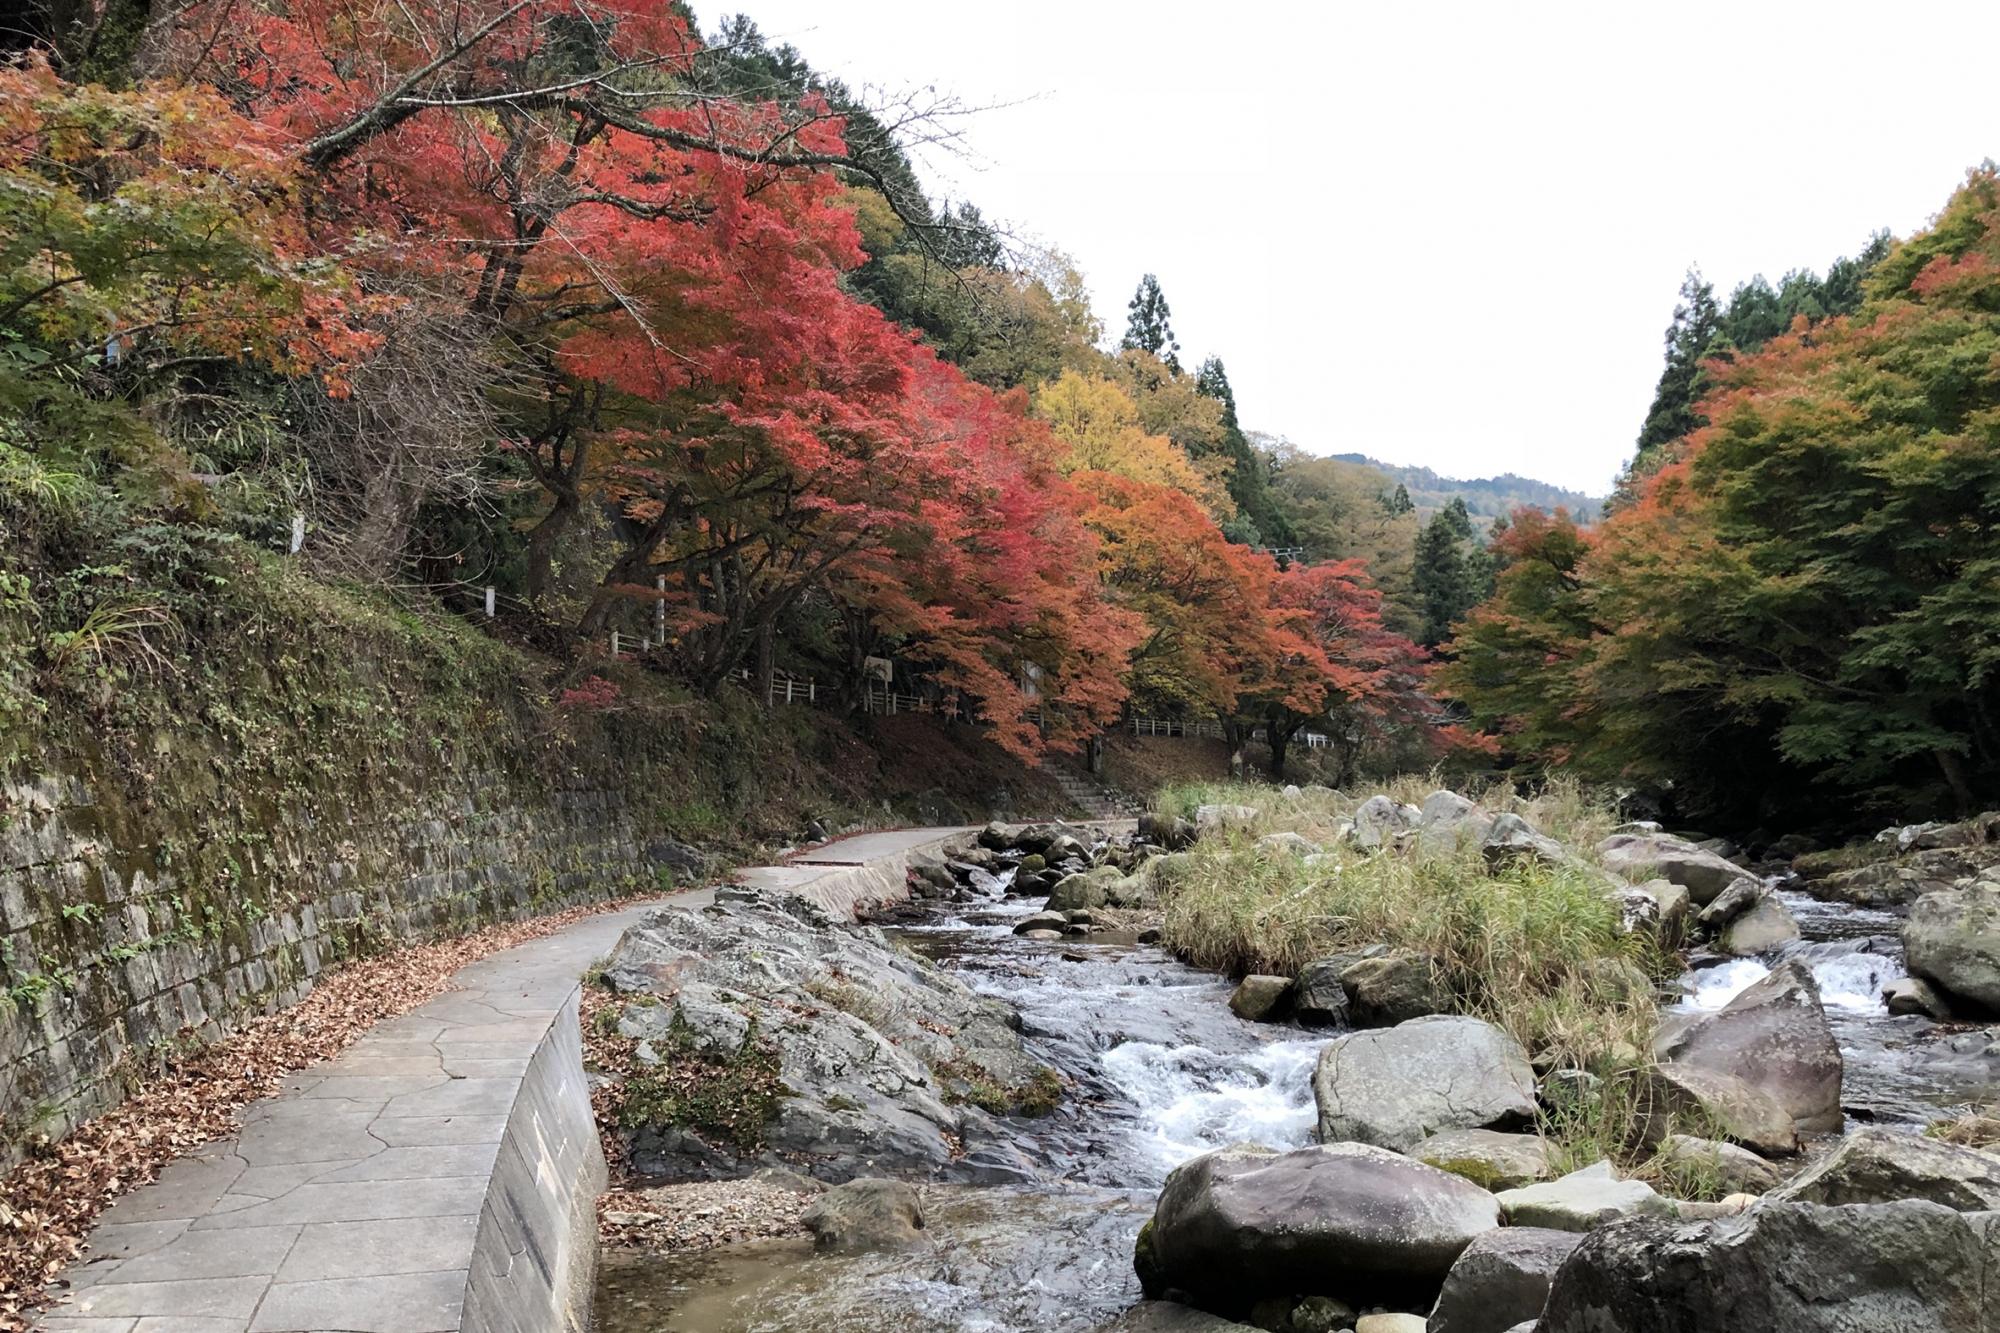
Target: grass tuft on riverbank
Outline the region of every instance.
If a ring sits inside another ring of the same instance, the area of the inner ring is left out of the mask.
[[[1170,789],[1159,802],[1162,813],[1189,814],[1201,803],[1245,804],[1260,812],[1246,828],[1200,841],[1173,879],[1165,904],[1162,942],[1192,963],[1229,972],[1294,975],[1312,959],[1377,943],[1427,955],[1458,1010],[1504,1026],[1544,1066],[1590,1069],[1630,1064],[1649,1047],[1658,1012],[1651,983],[1667,969],[1649,937],[1622,931],[1618,906],[1605,897],[1603,876],[1587,866],[1521,865],[1490,874],[1476,847],[1372,852],[1334,844],[1333,832],[1359,802],[1328,791],[1287,798],[1276,788],[1231,784]],[[1567,842],[1599,836],[1615,821],[1569,787],[1531,802],[1510,797],[1503,803]],[[1293,831],[1329,849],[1312,863],[1285,850],[1258,848],[1256,837]],[[1414,778],[1389,794],[1413,802],[1433,788]]]
[[[1313,959],[1376,944],[1427,955],[1454,1011],[1493,1021],[1519,1039],[1540,1071],[1575,1070],[1588,1074],[1551,1085],[1539,1127],[1561,1172],[1610,1157],[1686,1198],[1706,1194],[1704,1182],[1677,1178],[1634,1155],[1645,1077],[1659,1016],[1656,984],[1676,969],[1674,958],[1647,934],[1625,932],[1605,878],[1586,855],[1569,865],[1521,864],[1490,872],[1476,846],[1426,846],[1414,839],[1397,850],[1371,851],[1342,845],[1336,833],[1363,799],[1316,788],[1291,797],[1268,785],[1203,783],[1169,788],[1154,803],[1158,813],[1190,818],[1201,804],[1245,805],[1258,813],[1240,826],[1202,838],[1165,880],[1163,943],[1189,962],[1229,972],[1294,976]],[[1482,793],[1478,802],[1491,813],[1514,812],[1574,849],[1595,846],[1619,821],[1611,810],[1566,782],[1531,796],[1504,789]],[[1327,849],[1310,861],[1282,848],[1257,847],[1258,837],[1295,832]],[[1439,784],[1416,776],[1387,785],[1390,797],[1415,806]]]

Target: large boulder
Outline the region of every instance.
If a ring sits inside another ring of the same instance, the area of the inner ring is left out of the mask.
[[[1450,997],[1438,979],[1436,966],[1428,956],[1406,951],[1394,951],[1358,959],[1340,974],[1349,998],[1350,1016],[1356,1026],[1370,1027],[1393,1026],[1413,1019],[1440,1013],[1449,1007]]]
[[[1773,1198],[1833,1205],[1888,1202],[1901,1199],[1921,1199],[1965,1212],[2000,1211],[2000,1156],[1922,1136],[1873,1128],[1859,1130],[1845,1138],[1834,1152],[1775,1192]]]
[[[1907,906],[1930,891],[1947,889],[1960,880],[1973,877],[2000,853],[1990,846],[1975,849],[1941,848],[1921,850],[1823,874],[1812,879],[1809,888],[1815,897],[1869,907]]]
[[[1564,864],[1570,857],[1560,842],[1539,832],[1520,815],[1505,813],[1494,818],[1482,842],[1482,854],[1489,867],[1496,870],[1521,862],[1534,862],[1549,865]]]
[[[1788,908],[1775,896],[1766,895],[1724,927],[1719,934],[1717,942],[1721,951],[1734,957],[1752,957],[1772,952],[1801,938],[1800,928]]]
[[[923,1234],[925,1219],[917,1192],[906,1182],[881,1178],[859,1178],[832,1188],[820,1196],[803,1215],[802,1221],[815,1238],[815,1248],[822,1252],[850,1254],[922,1248],[926,1243]]]
[[[1711,932],[1717,931],[1749,910],[1768,895],[1769,888],[1759,880],[1747,876],[1735,881],[1700,910],[1696,918],[1699,925]]]
[[[1254,974],[1243,978],[1229,998],[1229,1008],[1240,1018],[1255,1022],[1272,1021],[1282,1016],[1283,1004],[1292,985],[1291,979],[1280,976]]]
[[[1536,1333],[1961,1333],[2000,1333],[2000,1302],[1992,1299],[2000,1250],[2000,1213],[1964,1214],[1920,1201],[1842,1207],[1766,1202],[1739,1215],[1703,1223],[1634,1218],[1592,1232],[1558,1271]]]
[[[1463,796],[1448,790],[1438,790],[1427,797],[1420,808],[1417,820],[1417,844],[1428,852],[1444,853],[1481,844],[1494,824],[1494,817]]]
[[[1636,883],[1660,876],[1686,888],[1696,903],[1704,906],[1724,892],[1735,880],[1749,876],[1749,872],[1729,860],[1679,838],[1659,833],[1614,834],[1597,845],[1598,858],[1606,869]]]
[[[1356,1141],[1403,1152],[1446,1129],[1500,1127],[1528,1123],[1535,1114],[1535,1079],[1525,1053],[1510,1034],[1477,1018],[1441,1015],[1416,1019],[1388,1029],[1353,1033],[1330,1042],[1320,1054],[1313,1081],[1321,1142]]]
[[[1633,1214],[1661,1216],[1675,1216],[1673,1204],[1642,1181],[1618,1178],[1607,1160],[1551,1181],[1503,1191],[1497,1197],[1508,1227],[1533,1227],[1576,1232],[1587,1231],[1617,1217]]]
[[[1181,817],[1148,811],[1139,816],[1137,831],[1140,840],[1171,851],[1180,851],[1192,845],[1198,834],[1194,824]]]
[[[1231,829],[1251,827],[1260,818],[1258,809],[1250,805],[1215,803],[1199,805],[1195,811],[1194,824],[1198,836],[1209,836]]]
[[[1110,892],[1113,886],[1121,884],[1125,877],[1115,866],[1105,865],[1063,877],[1050,893],[1045,910],[1063,912],[1104,907],[1110,904]]]
[[[1797,1131],[1790,1111],[1769,1094],[1728,1073],[1700,1066],[1669,1063],[1653,1066],[1642,1074],[1635,1096],[1634,1127],[1639,1146],[1655,1147],[1672,1134],[1696,1130],[1740,1145],[1765,1156],[1783,1156],[1797,1151]]]
[[[1219,1314],[1241,1315],[1262,1296],[1330,1295],[1362,1308],[1376,1304],[1409,1308],[1433,1300],[1453,1264],[1470,1241],[1500,1224],[1494,1196],[1462,1179],[1388,1151],[1359,1143],[1337,1143],[1277,1154],[1231,1149],[1204,1154],[1178,1167],[1168,1178],[1141,1241],[1140,1270],[1150,1296],[1179,1291],[1190,1303]]]
[[[1447,1277],[1428,1322],[1427,1333],[1505,1333],[1519,1323],[1535,1321],[1543,1311],[1551,1282],[1561,1265],[1583,1239],[1577,1232],[1544,1228],[1511,1226],[1477,1236],[1460,1256]]]
[[[1507,1133],[1483,1129],[1451,1129],[1430,1136],[1409,1150],[1409,1156],[1467,1179],[1492,1191],[1516,1188],[1551,1178],[1547,1140],[1534,1133]]]
[[[1953,888],[1926,893],[1912,906],[1902,932],[1908,968],[1912,974],[1929,981],[1942,990],[1956,1010],[1962,1007],[1971,1013],[2000,1014],[2000,883],[1979,880]]]
[[[623,1000],[617,1031],[636,1043],[632,1078],[642,1087],[658,1068],[669,1082],[706,1071],[735,1087],[722,1132],[704,1128],[679,1098],[631,1098],[633,1162],[642,1173],[669,1178],[734,1174],[759,1166],[786,1165],[835,1182],[873,1174],[975,1180],[1031,1179],[1035,1170],[1000,1125],[966,1099],[977,1090],[1029,1088],[1047,1073],[1023,1048],[1017,1015],[1003,1003],[974,994],[961,980],[895,947],[877,929],[838,923],[803,898],[776,892],[725,886],[706,909],[674,906],[650,910],[625,932],[604,967],[603,983]]]
[[[1354,812],[1354,826],[1348,838],[1354,846],[1366,849],[1378,848],[1393,841],[1400,834],[1416,827],[1422,814],[1415,807],[1399,804],[1384,794],[1367,798]]]
[[[1838,1133],[1844,1124],[1841,1103],[1843,1060],[1823,1009],[1814,975],[1804,963],[1794,959],[1778,966],[1719,1010],[1678,1017],[1663,1025],[1654,1045],[1657,1059],[1728,1074],[1769,1095],[1788,1112],[1798,1131]]]

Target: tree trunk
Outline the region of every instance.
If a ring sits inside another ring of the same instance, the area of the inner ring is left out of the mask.
[[[555,492],[552,509],[528,532],[524,589],[529,602],[538,607],[549,591],[553,578],[555,553],[560,542],[581,508],[577,496]]]
[[[1272,778],[1280,780],[1285,779],[1288,746],[1293,731],[1272,716],[1266,720],[1266,734],[1272,757]]]
[[[1968,817],[1977,812],[1977,802],[1966,774],[1962,757],[1955,751],[1940,749],[1933,752],[1942,774],[1953,795],[1959,817]]]

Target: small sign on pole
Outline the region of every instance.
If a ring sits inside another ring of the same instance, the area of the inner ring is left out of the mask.
[[[486,618],[490,619],[495,617],[496,611],[496,591],[494,586],[489,585],[484,588],[484,609]]]
[[[299,553],[302,548],[305,534],[305,518],[302,512],[295,512],[292,518],[292,527],[288,554],[295,555]]]

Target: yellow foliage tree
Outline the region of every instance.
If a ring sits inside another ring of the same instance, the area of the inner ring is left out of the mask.
[[[1197,466],[1180,447],[1164,435],[1148,433],[1141,425],[1138,406],[1120,386],[1107,378],[1067,370],[1035,392],[1032,409],[1067,447],[1067,456],[1058,464],[1066,474],[1086,471],[1107,473],[1134,481],[1171,488],[1193,497],[1219,524],[1235,513],[1223,479]]]

